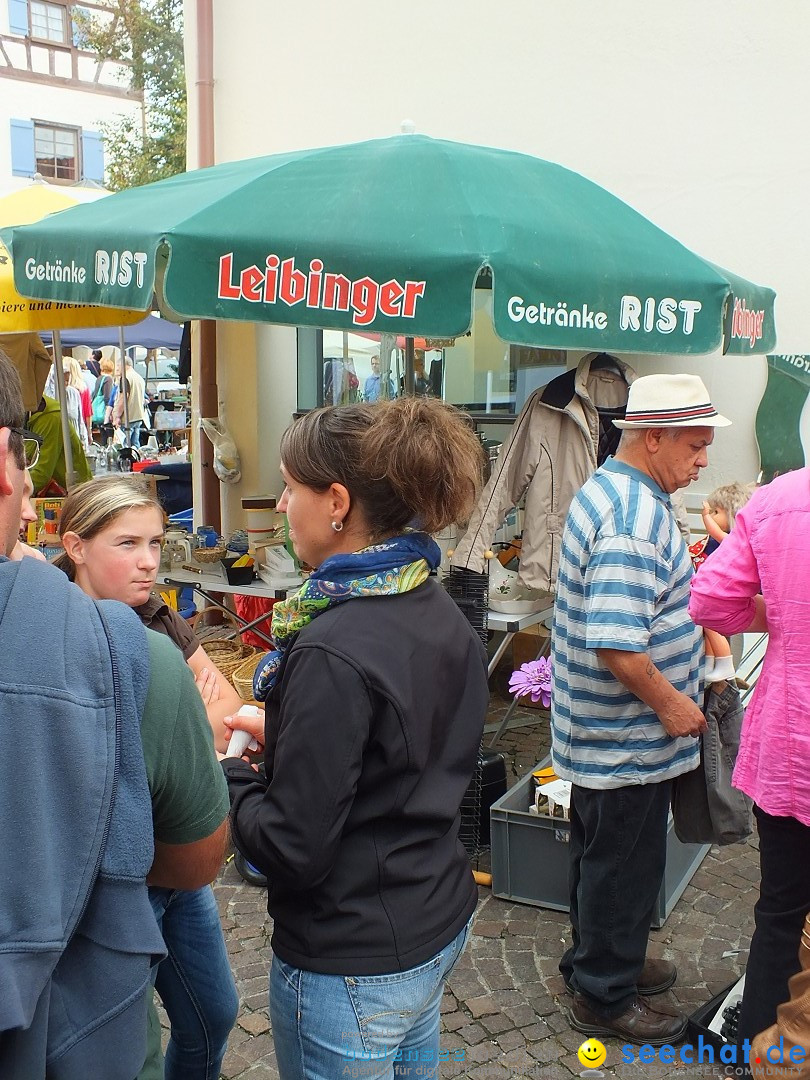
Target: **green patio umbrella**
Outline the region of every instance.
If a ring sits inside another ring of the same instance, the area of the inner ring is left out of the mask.
[[[409,135],[222,164],[121,193],[14,231],[15,283],[23,296],[148,309],[154,289],[165,312],[177,318],[236,319],[447,339],[464,334],[471,326],[475,286],[491,287],[494,329],[504,341],[543,347],[683,354],[724,350],[745,353],[769,351],[774,344],[773,293],[729,274],[696,255],[604,189],[557,164],[512,152]]]

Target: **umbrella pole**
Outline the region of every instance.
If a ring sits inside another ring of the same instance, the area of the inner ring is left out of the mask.
[[[392,396],[390,387],[394,386],[393,397],[397,396],[396,388],[399,384],[398,358],[397,363],[396,382],[394,382],[392,370],[392,360],[396,352],[397,358],[399,354],[396,344],[397,339],[395,335],[383,333],[380,338],[379,356],[381,369],[380,394],[380,400],[387,400]]]
[[[413,337],[406,337],[405,342],[405,360],[404,387],[405,395],[414,397],[415,391],[414,352],[414,341]]]
[[[119,326],[119,347],[121,356],[122,374],[123,414],[125,429],[125,446],[131,446],[131,440],[129,420],[128,399],[128,385],[126,377],[126,358],[125,331],[123,326]]]
[[[60,408],[62,435],[65,460],[65,471],[66,485],[68,489],[75,485],[75,476],[71,438],[71,427],[68,412],[63,363],[63,357],[60,330],[54,330],[52,336],[55,371],[55,380]]]

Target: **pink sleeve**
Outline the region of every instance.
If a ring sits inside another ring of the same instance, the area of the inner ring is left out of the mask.
[[[754,597],[761,592],[759,571],[750,540],[750,531],[755,520],[758,501],[755,496],[736,516],[734,527],[718,549],[710,555],[692,579],[689,613],[695,623],[727,635],[744,632],[754,619],[756,610]]]

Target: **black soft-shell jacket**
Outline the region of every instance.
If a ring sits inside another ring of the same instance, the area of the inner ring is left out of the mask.
[[[432,578],[416,589],[401,595],[353,599],[318,616],[300,633],[287,654],[280,678],[266,704],[266,781],[242,761],[224,762],[231,793],[233,839],[246,858],[269,877],[268,910],[274,920],[272,948],[283,962],[324,974],[373,975],[406,970],[427,961],[454,939],[475,909],[476,893],[469,861],[458,839],[460,803],[474,771],[488,700],[486,658],[479,640],[451,598]]]

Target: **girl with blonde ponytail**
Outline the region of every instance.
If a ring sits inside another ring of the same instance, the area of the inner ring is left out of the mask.
[[[72,489],[63,504],[59,530],[65,550],[55,562],[87,595],[99,600],[118,600],[133,608],[147,627],[169,637],[179,647],[197,679],[218,748],[223,751],[228,740],[222,717],[238,710],[242,701],[207,656],[184,620],[153,593],[164,535],[164,512],[142,477],[121,475],[98,478]],[[217,907],[210,885],[198,890],[174,890],[150,887],[150,897],[169,955],[158,967],[155,985],[171,1022],[171,1034],[165,1062],[165,1080],[208,1080],[218,1077],[229,1034],[238,1013],[238,999],[227,955]],[[166,769],[194,768],[194,762],[166,762]]]

